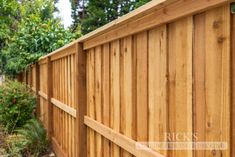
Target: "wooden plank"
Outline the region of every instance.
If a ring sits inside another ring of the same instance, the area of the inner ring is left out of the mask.
[[[75,93],[78,91],[76,91],[78,87],[77,86],[77,76],[76,72],[77,66],[76,54],[71,56],[71,75],[72,87],[73,87],[71,95],[71,101],[72,101],[71,103],[73,108],[77,110],[78,110],[79,106],[79,104],[77,104],[78,99],[77,101]],[[76,118],[75,120],[73,117],[71,127],[71,135],[72,139],[71,141],[72,145],[71,143],[72,149],[71,148],[72,155],[70,156],[76,156],[78,152],[77,150],[76,152],[77,147],[75,146],[77,141],[76,142],[75,137],[78,135],[75,135],[76,128],[77,129],[78,129],[76,123],[78,119]]]
[[[193,76],[194,80],[193,89],[193,98],[194,110],[193,108],[194,116],[194,133],[197,139],[194,139],[195,142],[204,142],[205,140],[205,133],[206,129],[204,123],[205,125],[206,105],[205,84],[205,43],[206,45],[205,36],[205,13],[201,13],[203,14],[196,15],[194,19],[194,38],[193,59]],[[205,151],[201,150],[203,151],[194,151],[195,157],[205,157]]]
[[[43,93],[45,92],[40,91],[38,92],[40,96],[47,100],[48,98],[47,94]]]
[[[102,56],[102,77],[102,82],[101,87],[102,85],[102,91],[101,95],[102,101],[103,110],[102,121],[105,126],[109,127],[110,125],[110,88],[110,46],[109,44],[105,44],[103,47]],[[103,152],[102,156],[105,157],[110,157],[111,155],[110,145],[111,145],[110,141],[104,138],[103,141]]]
[[[40,89],[40,64],[39,66],[38,62],[34,65],[36,65],[35,69],[35,73],[36,85],[35,87],[37,99],[37,106],[36,110],[37,114],[37,117],[40,117],[40,97],[38,93]]]
[[[31,90],[36,93],[36,88],[34,87],[32,87]]]
[[[47,59],[46,57],[42,59],[39,59],[38,64],[41,65],[46,64],[48,60]]]
[[[65,104],[67,104],[69,107],[68,100],[68,56],[66,56],[65,59],[65,102],[64,100]],[[67,154],[69,153],[68,146],[68,135],[69,137],[68,130],[68,119],[70,115],[69,114],[65,114],[65,149]]]
[[[120,68],[121,88],[121,133],[125,135],[129,138],[132,138],[132,37],[130,36],[131,37],[124,38],[121,42]],[[125,151],[122,151],[121,154],[124,157],[132,157],[130,156],[132,155]]]
[[[147,139],[151,142],[168,142],[166,141],[165,140],[165,135],[167,132],[167,76],[167,46],[166,42],[167,38],[166,25],[157,28],[149,31],[149,41],[148,45],[149,49],[148,54],[148,92],[149,120],[149,139]],[[160,150],[161,154],[166,155],[168,154],[166,153],[168,152]],[[154,150],[159,151],[159,150],[153,147]]]
[[[108,139],[115,144],[126,150],[132,154],[138,157],[164,157],[164,156],[154,151],[143,145],[139,144],[135,141],[130,138],[129,138],[110,128],[105,126],[102,124],[87,116],[85,116],[84,123],[89,127],[106,138]],[[141,148],[143,149],[138,149]]]
[[[86,53],[83,52],[83,48],[81,43],[76,44],[77,48],[75,57],[75,79],[76,83],[75,94],[75,103],[77,111],[77,117],[76,122],[77,128],[76,126],[77,132],[76,131],[75,134],[76,141],[75,146],[78,146],[77,151],[77,155],[74,156],[85,157],[86,157],[87,148],[86,143],[86,135],[87,137],[86,127],[84,123],[84,116],[85,116],[87,112],[86,107],[87,109],[87,95],[85,91],[87,90],[86,81]]]
[[[192,28],[192,17],[187,17],[169,25],[169,48],[168,46],[169,54],[169,82],[170,80],[169,89],[169,130],[171,138],[168,138],[169,142],[191,142],[193,137],[189,134],[192,134],[192,90]],[[182,150],[178,151],[174,151],[169,155],[176,157],[192,157],[192,151]],[[186,134],[186,137],[189,133],[188,139],[171,139],[176,135],[181,133]]]
[[[72,104],[71,99],[71,92],[72,94],[71,89],[72,89],[71,86],[71,56],[68,56],[68,104],[71,108],[72,105],[71,102]],[[72,132],[71,128],[71,124],[72,118],[73,117],[69,116],[68,123],[68,151],[69,151],[68,155],[71,156],[72,154],[72,148],[71,144],[72,140],[71,132]]]
[[[48,56],[47,67],[47,94],[48,102],[47,100],[48,105],[47,103],[48,107],[47,105],[48,109],[48,132],[49,138],[51,138],[53,134],[53,127],[52,129],[53,123],[53,117],[50,115],[53,115],[53,107],[51,103],[52,91],[53,87],[52,86],[52,69],[53,71],[52,66],[51,58],[49,57]]]
[[[39,61],[43,60],[48,57],[50,56],[54,59],[51,60],[53,60],[65,57],[66,56],[71,55],[76,53],[76,43],[78,42],[72,42],[68,44],[50,53],[46,55],[41,57],[39,60]]]
[[[87,89],[88,99],[88,109],[87,107],[88,112],[88,116],[94,119],[95,118],[94,103],[95,103],[94,100],[95,95],[94,86],[94,77],[95,73],[94,66],[95,62],[94,61],[94,49],[90,49],[88,53],[88,65],[87,63],[88,69],[88,76],[87,80],[88,80],[87,84],[88,90]],[[87,156],[90,157],[95,157],[95,132],[93,130],[89,129],[88,134],[88,144],[89,148]]]
[[[61,61],[61,72],[62,70],[61,77],[61,81],[62,81],[61,85],[62,89],[61,92],[61,96],[59,100],[63,103],[64,103],[64,98],[65,88],[64,84],[65,86],[65,69],[64,62],[65,58],[64,57],[60,59]],[[64,130],[65,129],[64,124],[64,116],[65,114],[63,110],[61,110],[60,113],[61,119],[60,117],[61,121],[61,125],[60,138],[60,142],[62,143],[60,143],[63,150],[65,150],[64,145],[64,138],[65,140],[64,135],[65,135]]]
[[[101,46],[99,46],[95,48],[95,120],[102,123],[102,112],[101,95],[101,52],[102,54]],[[101,157],[102,155],[102,150],[101,145],[102,147],[101,135],[97,134],[96,135],[96,140],[95,138],[96,144],[96,155],[97,157]]]
[[[148,43],[148,39],[147,32],[143,32],[137,35],[136,34],[137,40],[136,45],[137,43],[137,49],[136,53],[137,57],[137,81],[137,107],[137,141],[139,141],[143,142],[148,141],[148,107],[147,84],[147,63]]]
[[[52,138],[51,142],[52,140],[51,144],[52,142],[52,147],[54,151],[57,156],[58,157],[67,157],[67,155],[61,148],[59,144],[56,140],[56,139],[52,137]]]
[[[120,45],[119,40],[118,40],[111,43],[111,50],[110,54],[111,60],[110,58],[111,70],[110,68],[111,76],[110,81],[111,81],[110,85],[111,87],[110,91],[111,95],[111,128],[118,132],[120,131],[120,77],[119,79],[120,75]],[[120,155],[120,151],[119,147],[113,144],[112,145],[112,151],[111,153],[112,157],[119,157]]]
[[[206,119],[205,123],[206,129],[206,141],[210,141],[213,142],[218,141],[230,143],[230,107],[230,73],[229,75],[230,67],[230,6],[226,5],[206,12],[206,20],[205,27],[206,31],[205,36],[207,42],[205,48],[205,59],[206,65],[205,72],[206,84],[205,82],[206,96]],[[230,157],[230,147],[224,151],[218,150],[206,151],[206,157],[213,155],[220,155],[226,157]]]
[[[54,99],[56,98],[51,98],[51,103],[52,103],[57,107],[64,111],[65,112],[69,114],[75,118],[76,118],[76,110],[74,108],[70,107],[67,105],[63,103],[58,100]]]
[[[139,18],[126,24],[120,24],[120,26],[103,33],[103,34],[97,36],[95,35],[90,39],[86,41],[84,41],[84,49],[88,49],[111,41],[140,32],[158,26],[162,24],[168,23],[193,14],[218,6],[230,2],[227,0],[216,0],[210,1],[202,0],[198,0],[196,1],[176,1],[175,3],[171,3],[158,10],[156,10],[152,13],[145,15],[147,16],[141,17]]]
[[[132,121],[133,119],[132,128],[132,135],[133,139],[137,141],[137,36],[132,36],[132,41],[133,39],[132,46],[132,76],[133,76],[132,79],[132,111],[133,109],[132,114]]]
[[[231,70],[232,74],[232,100],[231,104],[232,102],[231,115],[231,121],[232,119],[231,126],[231,156],[235,156],[235,43],[234,45],[235,41],[235,14],[233,14],[232,17],[232,27],[231,31],[232,30],[231,34],[232,36],[231,41],[232,55],[231,53],[232,57],[232,72]]]

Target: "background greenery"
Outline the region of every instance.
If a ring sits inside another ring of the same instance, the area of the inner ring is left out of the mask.
[[[36,106],[36,100],[35,96],[31,93],[29,88],[26,87],[26,85],[20,83],[15,81],[7,81],[4,85],[0,86],[0,123],[5,126],[6,131],[10,133],[14,131],[16,128],[21,127],[30,119],[33,117],[33,112]]]
[[[1,150],[0,152],[0,156],[19,157],[27,156],[37,157],[42,155],[48,152],[48,140],[46,131],[43,126],[35,117],[34,113],[36,105],[36,98],[31,92],[30,88],[24,84],[14,81],[7,80],[7,82],[2,86],[0,86],[0,146]]]
[[[38,60],[39,57],[53,51],[77,38],[98,28],[146,3],[151,0],[70,0],[71,4],[73,23],[67,30],[61,23],[61,20],[52,15],[57,11],[55,4],[58,0],[0,0],[0,74],[5,74],[10,76],[14,76],[23,70],[27,68],[28,65]]]

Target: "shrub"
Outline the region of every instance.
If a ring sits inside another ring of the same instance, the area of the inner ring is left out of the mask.
[[[15,157],[22,157],[24,153],[25,154],[28,153],[24,151],[27,146],[27,140],[22,137],[24,136],[16,134],[11,134],[13,135],[8,135],[8,137],[4,140],[6,140],[5,143],[5,151],[4,156]]]
[[[27,145],[26,149],[31,155],[36,156],[40,155],[41,153],[45,153],[48,147],[48,143],[47,135],[46,131],[43,126],[38,120],[34,118],[34,119],[29,120],[23,127],[18,130],[17,129],[17,133],[23,137],[22,139],[26,140]]]
[[[40,155],[41,155],[47,151],[48,143],[49,143],[47,137],[46,131],[41,123],[36,119],[31,119],[22,127],[20,129],[16,130],[15,134],[8,137],[7,141],[6,139],[7,146],[6,151],[8,156],[20,157],[21,156],[31,156],[36,157]]]
[[[14,131],[15,129],[24,125],[27,121],[33,117],[33,112],[36,106],[36,100],[35,96],[31,93],[29,88],[25,85],[15,81],[8,81],[2,86],[0,86],[0,121],[4,126],[9,133]]]

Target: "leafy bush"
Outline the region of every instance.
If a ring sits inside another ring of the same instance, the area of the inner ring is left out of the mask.
[[[21,129],[17,130],[17,132],[20,136],[21,134],[23,138],[26,139],[27,143],[27,148],[31,155],[37,156],[41,153],[45,152],[47,150],[48,144],[49,143],[47,138],[47,134],[46,131],[43,126],[38,120],[34,118],[34,119],[29,120]]]
[[[8,137],[4,140],[6,140],[5,143],[5,147],[4,156],[16,157],[20,157],[24,156],[21,154],[25,154],[28,152],[24,152],[26,147],[27,147],[27,141],[28,140],[24,139],[22,135],[14,134],[12,135],[8,135]]]
[[[16,129],[15,128],[23,126],[27,121],[33,117],[33,112],[36,106],[36,100],[35,96],[31,93],[29,88],[25,85],[15,81],[9,81],[9,80],[2,86],[0,86],[0,121],[4,126],[6,128],[7,132],[12,132]]]
[[[38,60],[38,58],[63,46],[79,36],[81,32],[73,33],[68,29],[65,29],[61,23],[60,19],[53,16],[56,10],[54,4],[55,0],[39,0],[21,1],[19,4],[17,0],[10,0],[16,6],[12,7],[8,12],[3,10],[3,13],[16,12],[14,15],[11,23],[7,23],[2,26],[1,17],[0,19],[0,73],[3,73],[7,75],[13,76],[26,69],[28,65]],[[1,0],[0,1],[0,9],[9,5],[8,4],[7,0],[3,0],[4,2],[5,6],[1,7]],[[7,29],[2,29],[3,26],[6,26],[3,28],[8,28],[12,26],[12,30]],[[6,43],[4,44],[1,47],[1,43]],[[17,17],[14,16],[17,12]],[[0,16],[2,12],[1,10],[0,10]],[[7,19],[8,16],[3,19]],[[2,33],[4,37],[1,37]]]
[[[31,119],[21,128],[17,130],[16,129],[16,134],[13,135],[8,137],[7,142],[7,152],[9,156],[32,156],[36,157],[46,152],[47,151],[48,143],[49,143],[47,137],[46,131],[41,123],[36,119]]]
[[[38,58],[48,53],[53,51],[62,46],[72,41],[76,36],[76,35],[67,30],[60,24],[58,20],[52,19],[54,20],[47,20],[43,22],[41,18],[34,15],[32,15],[26,18],[20,22],[22,23],[18,26],[18,30],[15,34],[10,40],[8,45],[2,50],[2,61],[4,64],[3,69],[7,75],[14,75],[20,72],[26,68],[30,64],[38,60]]]

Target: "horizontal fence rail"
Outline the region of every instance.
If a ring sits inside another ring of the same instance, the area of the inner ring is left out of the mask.
[[[30,66],[28,70],[21,73],[18,77],[20,81],[26,82],[37,96],[37,114],[47,130],[55,153],[60,157],[161,157],[207,157],[212,156],[235,157],[235,106],[234,102],[235,94],[234,70],[235,64],[235,15],[231,13],[230,6],[233,1],[227,0],[200,0],[196,1],[156,0],[114,21],[43,57],[36,63]],[[178,150],[170,149],[161,149],[154,144],[159,143],[186,142],[219,142],[226,143],[228,147],[222,150],[216,149],[203,150],[187,149]],[[175,137],[179,134],[187,138],[185,139]]]

